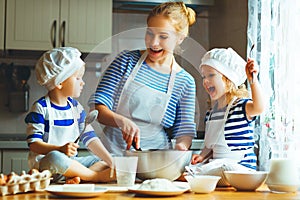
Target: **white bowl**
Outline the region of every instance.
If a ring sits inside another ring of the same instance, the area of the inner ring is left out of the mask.
[[[197,175],[193,176],[189,175],[184,177],[187,181],[192,191],[196,193],[209,193],[215,190],[217,184],[221,177],[219,176],[201,175]]]
[[[267,178],[268,174],[268,172],[264,171],[250,171],[246,172],[236,171],[224,171],[224,174],[226,179],[229,183],[232,186],[238,190],[254,191],[262,185],[263,185]]]

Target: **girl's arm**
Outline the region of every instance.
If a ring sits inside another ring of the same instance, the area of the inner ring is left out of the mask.
[[[250,80],[252,79],[252,73],[253,75],[253,79],[251,84],[250,84],[252,96],[252,101],[248,101],[246,105],[246,112],[248,119],[250,119],[262,113],[264,109],[265,105],[263,96],[261,86],[259,82],[257,77],[258,73],[258,68],[254,61],[254,60],[249,58],[246,65],[246,71],[247,79]]]

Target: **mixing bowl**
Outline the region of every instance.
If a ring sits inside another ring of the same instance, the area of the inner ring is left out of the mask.
[[[157,150],[135,151],[126,151],[125,154],[127,156],[138,156],[137,177],[142,180],[157,178],[163,178],[168,179],[172,181],[180,177],[185,170],[185,166],[189,164],[191,160],[192,151],[188,150],[189,151],[184,151],[169,149],[164,149],[162,150]]]
[[[252,171],[244,172],[238,171],[224,171],[225,178],[226,178],[230,185],[237,189],[238,190],[242,190],[253,191],[257,189],[259,187],[266,181],[268,174],[268,172],[262,171]]]

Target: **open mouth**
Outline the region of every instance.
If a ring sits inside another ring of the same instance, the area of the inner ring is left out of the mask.
[[[154,53],[159,53],[163,51],[163,49],[157,50],[155,50],[151,48],[149,49]]]
[[[215,91],[215,87],[208,87],[207,90],[209,93],[213,93]]]

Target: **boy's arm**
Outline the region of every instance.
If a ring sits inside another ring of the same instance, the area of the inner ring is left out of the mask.
[[[93,155],[94,154],[105,161],[108,165],[108,166],[112,168],[113,166],[113,159],[111,155],[104,146],[98,137],[94,139],[86,146],[92,151]]]
[[[44,155],[50,152],[51,151],[56,150],[66,154],[68,156],[73,156],[77,155],[77,148],[79,148],[79,145],[75,143],[71,142],[67,143],[66,144],[62,146],[56,146],[58,145],[49,144],[41,141],[38,141],[34,142],[29,145],[30,151],[40,154],[42,154]]]

